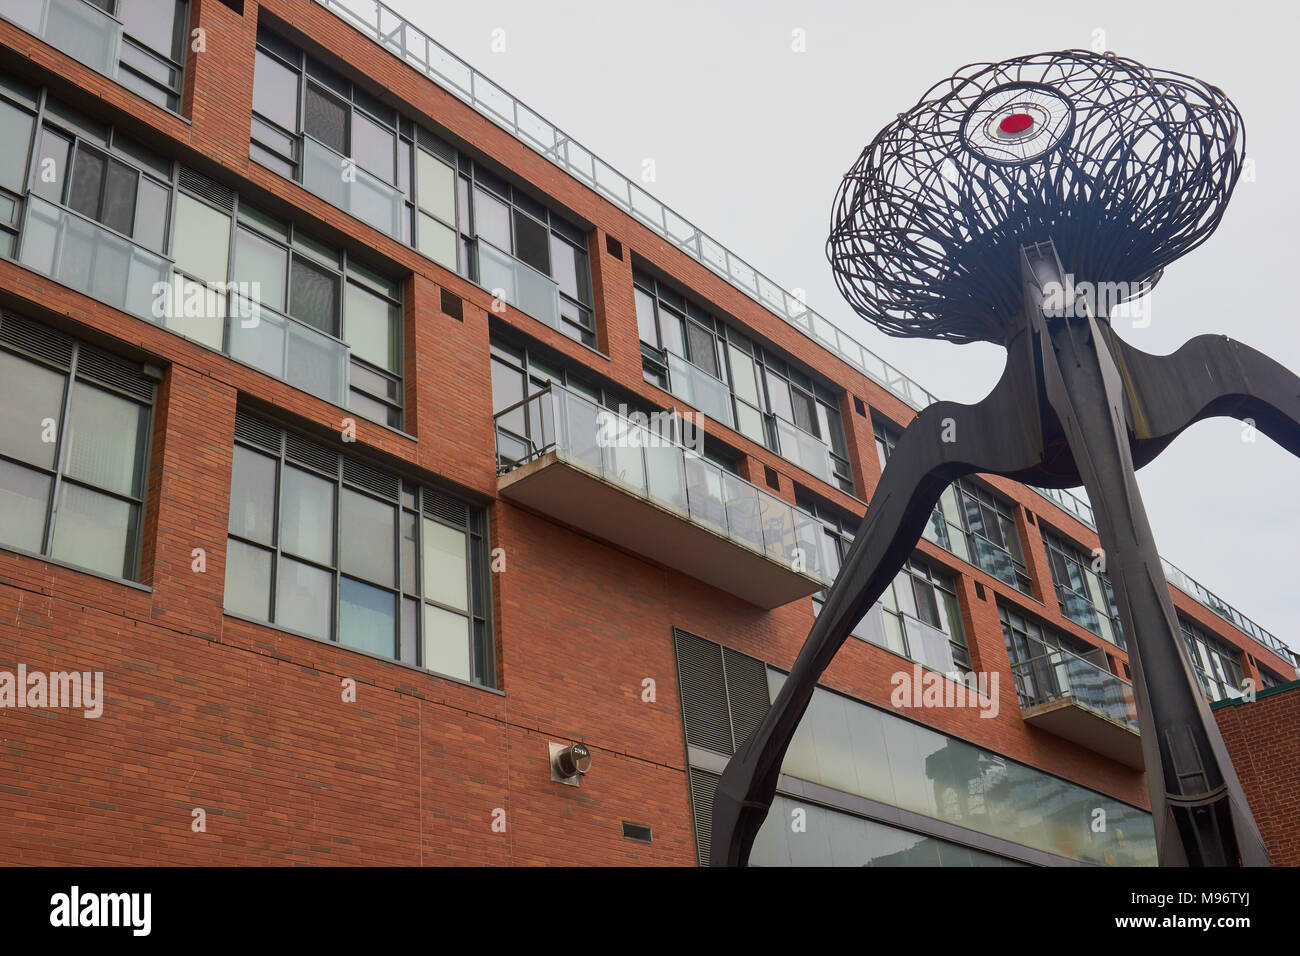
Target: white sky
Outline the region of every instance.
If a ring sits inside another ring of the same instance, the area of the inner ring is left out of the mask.
[[[1240,184],[1218,233],[1204,246],[1172,266],[1153,295],[1151,327],[1118,330],[1135,347],[1163,354],[1202,332],[1225,332],[1300,370],[1300,348],[1288,280],[1297,272],[1300,189],[1292,170],[1300,150],[1300,111],[1291,70],[1300,15],[1291,4],[1248,2],[959,2],[855,3],[826,0],[659,0],[655,3],[495,0],[464,4],[385,0],[390,6],[632,179],[653,159],[656,177],[648,190],[786,288],[805,288],[810,305],[942,398],[976,402],[994,385],[1004,363],[1001,348],[888,338],[855,316],[837,293],[823,250],[839,179],[879,129],[960,65],[1049,50],[1091,46],[1099,29],[1106,48],[1159,69],[1190,73],[1224,89],[1244,115],[1257,180]],[[1291,577],[1300,519],[1300,463],[1264,437],[1246,444],[1239,422],[1219,419],[1195,425],[1138,476],[1161,554],[1293,647],[1300,647],[1300,614]],[[805,30],[806,52],[792,52],[795,29]]]

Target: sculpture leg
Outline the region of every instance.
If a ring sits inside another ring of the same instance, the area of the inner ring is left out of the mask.
[[[1285,367],[1251,347],[1222,335],[1199,335],[1168,356],[1159,356],[1141,352],[1111,332],[1109,337],[1128,392],[1137,439],[1138,468],[1152,458],[1191,424],[1209,417],[1224,416],[1253,421],[1258,429],[1294,455],[1300,457],[1300,378]]]
[[[808,705],[818,679],[856,625],[882,594],[915,546],[942,491],[957,477],[974,472],[1013,473],[1035,468],[1041,460],[1041,429],[1037,426],[1032,365],[1010,360],[1001,382],[983,402],[974,406],[943,402],[924,409],[904,433],[892,455],[849,552],[822,609],[782,689],[758,727],[727,764],[714,796],[711,865],[743,866],[773,798],[785,752]]]
[[[1186,658],[1172,601],[1135,478],[1122,376],[1098,323],[1093,317],[1045,319],[1039,285],[1046,278],[1062,279],[1054,251],[1046,258],[1024,261],[1028,318],[1039,344],[1045,394],[1062,427],[1092,504],[1128,645],[1160,865],[1267,865],[1267,854],[1219,732]]]

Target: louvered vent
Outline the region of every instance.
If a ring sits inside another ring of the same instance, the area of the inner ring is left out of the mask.
[[[692,768],[688,771],[698,859],[700,866],[708,866],[710,861],[712,820],[714,796],[719,778],[718,775]]]
[[[237,411],[235,427],[235,433],[236,437],[276,454],[280,451],[280,430],[242,411]]]
[[[769,708],[769,694],[766,667],[762,661],[725,647],[723,652],[728,700],[730,710],[735,747],[738,751],[759,724]]]
[[[0,316],[0,340],[6,344],[35,356],[45,359],[66,369],[70,367],[73,344],[70,339],[58,332],[21,317],[6,313]]]
[[[338,475],[339,454],[333,451],[292,433],[285,434],[285,448],[287,457],[298,462],[305,464],[332,475]]]
[[[112,387],[146,401],[152,401],[154,397],[154,384],[142,377],[140,366],[116,356],[90,346],[82,345],[78,357],[78,375]]]
[[[422,490],[423,508],[426,513],[436,516],[452,524],[462,527],[466,526],[468,517],[467,507],[464,503],[433,489],[427,487]]]
[[[678,672],[686,740],[690,744],[729,755],[734,752],[729,714],[727,704],[725,674],[720,646],[679,630],[675,634]]]
[[[182,165],[179,172],[178,183],[181,188],[200,198],[204,199],[216,206],[228,212],[233,211],[234,205],[234,192],[205,176]]]
[[[365,463],[344,457],[343,466],[343,476],[347,481],[395,501],[399,499],[399,479],[395,476],[376,469]]]

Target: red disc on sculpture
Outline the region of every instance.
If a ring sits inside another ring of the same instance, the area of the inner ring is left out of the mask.
[[[1030,114],[1021,112],[1011,114],[1002,119],[999,125],[999,130],[1006,134],[1018,134],[1030,128],[1034,124],[1034,119]]]

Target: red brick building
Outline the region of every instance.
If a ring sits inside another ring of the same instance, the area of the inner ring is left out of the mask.
[[[1294,731],[1300,724],[1300,684],[1294,682],[1260,691],[1254,700],[1223,700],[1211,706],[1268,849],[1272,866],[1300,866],[1300,744]]]
[[[18,863],[694,864],[706,857],[711,784],[797,652],[896,437],[930,395],[375,0],[36,0],[0,10],[0,435],[0,862]],[[1155,862],[1124,647],[1084,502],[988,477],[949,490],[909,565],[832,665],[796,743],[754,862],[1043,864]],[[1292,680],[1297,661],[1281,642],[1171,566],[1172,591],[1205,692],[1214,699]],[[978,684],[964,705],[899,707],[898,683],[920,677],[949,696]],[[585,777],[556,780],[550,751],[578,741],[593,755]],[[1218,713],[1234,753],[1255,753],[1227,710]],[[1246,707],[1294,721],[1276,696]],[[1260,825],[1295,827],[1294,813],[1267,811]],[[1252,800],[1270,786],[1239,766]],[[658,427],[670,408],[699,417]]]

